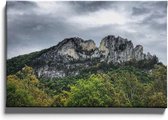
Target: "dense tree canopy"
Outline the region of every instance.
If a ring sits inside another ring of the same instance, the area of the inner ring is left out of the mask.
[[[167,72],[167,68],[161,64],[157,64],[151,69],[147,71],[137,68],[133,66],[129,66],[115,67],[100,73],[99,72],[95,72],[87,74],[82,74],[78,76],[73,76],[69,77],[48,79],[41,78],[37,78],[32,68],[28,66],[26,66],[16,73],[11,75],[7,75],[7,106],[42,106],[65,107],[63,106],[70,107],[130,107],[166,107],[167,103],[166,97],[167,93],[166,88]]]
[[[9,75],[7,78],[7,106],[47,106],[51,104],[52,100],[46,93],[38,88],[39,81],[33,73],[33,69],[30,67],[26,66],[20,71],[15,74],[17,75]]]

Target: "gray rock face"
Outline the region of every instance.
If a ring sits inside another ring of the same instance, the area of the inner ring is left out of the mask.
[[[90,40],[85,41],[80,38],[69,38],[71,39],[66,39],[62,42],[65,44],[61,44],[63,45],[58,49],[57,54],[61,55],[59,56],[64,56],[66,58],[70,60],[75,60],[84,59],[91,58],[94,53],[95,49],[96,49],[96,45],[95,45],[94,41]]]
[[[80,69],[80,67],[84,68],[88,67],[88,64],[90,63],[78,63],[78,61],[83,61],[88,59],[99,58],[100,56],[98,48],[96,48],[96,46],[93,40],[88,40],[84,41],[84,40],[80,38],[75,37],[73,38],[69,38],[65,39],[57,45],[50,48],[44,53],[39,57],[33,61],[33,65],[36,73],[37,73],[38,77],[45,77],[49,78],[58,77],[62,77],[70,75],[76,75],[79,73],[77,69],[77,68]]]
[[[133,46],[132,42],[127,40],[128,39],[124,39],[120,37],[115,38],[115,36],[108,36],[106,37],[101,41],[99,49],[102,55],[103,55],[102,60],[103,61],[107,61],[108,63],[111,62],[115,63],[119,63],[131,60],[133,57]]]
[[[143,60],[145,59],[149,60],[147,59],[152,59],[153,57],[149,52],[147,55],[143,53],[143,46],[141,45],[137,45],[134,49],[134,47],[131,41],[129,41],[126,39],[120,38],[122,37],[117,37],[109,35],[110,36],[105,37],[101,42],[99,47],[100,53],[101,53],[103,57],[100,59],[103,61],[107,61],[108,63],[111,62],[116,63],[120,63],[128,61],[135,59],[137,61]]]
[[[137,45],[134,49],[133,53],[134,55],[134,57],[136,60],[140,60],[144,59],[143,48],[141,45]]]
[[[93,40],[86,40],[86,41],[82,39],[77,37],[64,39],[62,42],[58,43],[59,44],[48,49],[40,56],[34,60],[33,61],[35,72],[37,73],[38,77],[48,77],[46,78],[62,77],[72,75],[77,75],[79,74],[79,70],[87,68],[93,65],[93,60],[95,59],[99,60],[96,62],[104,62],[111,63],[109,62],[116,63],[121,63],[132,60],[133,59],[138,60],[136,61],[147,59],[152,59],[153,57],[149,52],[147,55],[143,53],[143,48],[141,45],[137,45],[134,49],[132,42],[126,39],[124,39],[120,37],[116,37],[112,35],[109,35],[102,39],[102,40],[98,49],[96,45]]]

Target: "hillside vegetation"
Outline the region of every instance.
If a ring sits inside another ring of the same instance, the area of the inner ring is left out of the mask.
[[[143,70],[127,65],[120,67],[115,66],[110,69],[103,72],[92,72],[88,73],[84,72],[81,75],[68,77],[48,79],[41,78],[37,78],[33,71],[32,67],[26,66],[16,73],[7,76],[7,106],[38,106],[61,107],[167,107],[166,94],[166,79],[167,71],[165,66],[161,64],[155,64],[153,69],[147,72]]]

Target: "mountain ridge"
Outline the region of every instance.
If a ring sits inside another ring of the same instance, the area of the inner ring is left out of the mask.
[[[148,53],[147,54],[143,53],[143,47],[142,45],[138,45],[134,46],[132,42],[119,36],[117,38],[113,35],[108,35],[101,40],[99,47],[98,48],[93,40],[83,40],[82,38],[76,37],[66,38],[62,41],[60,42],[56,45],[47,49],[41,50],[43,51],[36,52],[30,57],[28,53],[28,55],[31,59],[29,60],[23,64],[22,63],[22,68],[24,64],[28,65],[27,64],[34,68],[35,71],[38,77],[54,78],[55,77],[63,77],[71,75],[74,76],[80,74],[80,70],[89,68],[93,66],[95,66],[99,63],[105,63],[110,64],[108,63],[117,64],[122,64],[126,62],[133,61],[140,61],[147,60],[147,61],[155,59],[156,59],[157,62],[158,58],[155,56]],[[10,59],[11,60],[7,60],[7,66],[14,63],[11,62],[15,62],[14,60]],[[7,67],[7,74],[11,72],[10,71]],[[23,62],[23,59],[19,61]],[[21,69],[21,65],[19,69],[17,70]]]

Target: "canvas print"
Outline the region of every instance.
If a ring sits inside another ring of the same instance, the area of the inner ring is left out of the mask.
[[[56,1],[43,1],[39,2],[31,1],[9,1],[6,3],[7,45],[6,76],[6,107],[71,107],[132,107],[163,108],[167,107],[167,1],[124,1]]]

